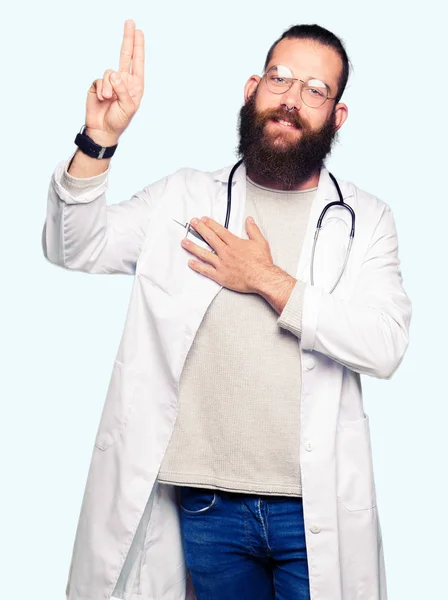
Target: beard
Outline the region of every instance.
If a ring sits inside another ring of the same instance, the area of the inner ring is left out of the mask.
[[[283,106],[258,112],[255,105],[256,91],[240,109],[238,124],[239,137],[238,156],[243,158],[248,174],[255,179],[270,182],[280,183],[284,189],[291,189],[300,186],[321,169],[325,157],[331,152],[332,146],[337,137],[337,133],[335,129],[335,113],[334,109],[322,127],[316,131],[310,128],[298,112],[287,112]],[[294,132],[283,131],[279,125],[276,134],[266,130],[266,123],[273,119],[284,119],[289,121],[302,132],[299,139],[294,140]]]

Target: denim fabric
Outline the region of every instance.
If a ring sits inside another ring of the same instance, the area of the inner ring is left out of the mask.
[[[302,497],[259,495],[187,486],[179,486],[182,538],[187,566],[190,572],[196,595],[198,600],[310,600],[308,568],[303,516]]]

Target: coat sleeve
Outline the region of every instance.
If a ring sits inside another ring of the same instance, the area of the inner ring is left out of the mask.
[[[44,255],[49,261],[64,268],[92,273],[120,273],[133,274],[144,242],[146,229],[152,206],[152,196],[149,186],[133,194],[131,198],[110,206],[106,202],[107,176],[90,178],[92,184],[79,186],[78,191],[64,184],[64,170],[69,161],[62,161],[57,166],[51,178],[47,199],[47,212],[42,233],[42,247]]]
[[[352,295],[346,299],[341,299],[307,283],[304,295],[301,342],[303,350],[313,350],[324,354],[354,371],[383,379],[390,379],[402,361],[409,342],[409,329],[412,311],[411,302],[403,288],[398,251],[398,241],[394,217],[390,208],[386,203],[369,245]]]

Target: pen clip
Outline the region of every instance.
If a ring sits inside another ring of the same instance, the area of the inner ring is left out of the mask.
[[[188,235],[188,233],[190,233],[203,242],[208,244],[204,238],[195,230],[189,222],[188,222],[184,224],[180,222],[175,219],[172,220],[179,224],[187,230],[186,232],[185,239]]]

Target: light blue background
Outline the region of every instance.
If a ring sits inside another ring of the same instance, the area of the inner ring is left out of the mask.
[[[2,203],[2,430],[0,452],[2,459],[1,542],[2,597],[12,600],[63,598],[74,536],[95,434],[127,309],[133,278],[124,276],[96,276],[63,270],[45,261],[40,245],[49,181],[57,162],[67,159],[75,148],[72,141],[84,122],[86,90],[108,68],[117,69],[124,19],[133,18],[146,36],[146,89],[141,107],[122,139],[111,166],[108,202],[119,202],[149,183],[185,165],[209,171],[234,162],[237,139],[236,121],[246,80],[253,73],[260,74],[270,44],[292,24],[317,22],[342,37],[355,68],[343,99],[349,105],[349,116],[328,166],[338,177],[349,180],[390,203],[397,221],[404,285],[413,302],[411,345],[401,366],[390,382],[363,377],[366,412],[370,415],[376,480],[391,600],[437,600],[446,594],[447,523],[446,462],[447,454],[446,319],[446,167],[447,111],[445,10],[441,3],[375,2],[234,2],[96,2],[81,0],[75,2],[17,2],[3,14],[1,35]],[[188,77],[192,66],[204,74],[198,89]]]

